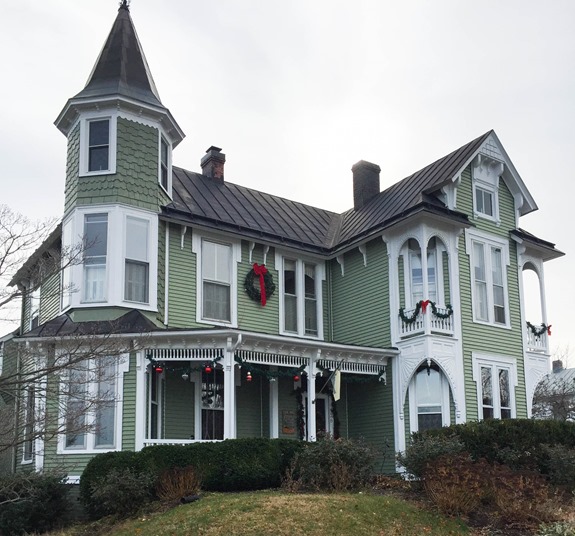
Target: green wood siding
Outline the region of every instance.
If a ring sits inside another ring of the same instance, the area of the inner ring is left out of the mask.
[[[449,262],[449,257],[447,252],[442,252],[442,262],[443,280],[445,303],[445,305],[451,304],[451,292],[450,285]]]
[[[405,307],[406,302],[405,293],[405,275],[404,260],[403,256],[398,256],[398,272],[399,294],[399,299],[400,307]]]
[[[119,117],[117,121],[117,141],[116,174],[79,177],[79,161],[80,141],[79,126],[70,133],[68,140],[68,151],[65,210],[66,212],[75,205],[122,203],[155,211],[159,210],[160,205],[169,201],[158,182],[158,169],[159,137],[158,129]]]
[[[394,437],[393,414],[392,385],[374,380],[366,382],[344,382],[344,389],[348,403],[348,416],[347,420],[348,436],[352,438],[363,438],[381,453],[378,464],[375,468],[377,472],[389,473],[394,471],[395,464],[394,459]],[[387,373],[389,379],[391,376],[391,366],[388,366]]]
[[[123,381],[122,420],[122,450],[126,450],[135,451],[135,419],[136,397],[136,379],[137,375],[136,364],[136,354],[132,353],[129,358],[129,370],[123,374],[123,378],[119,377],[117,381]]]
[[[40,325],[58,316],[60,309],[60,283],[61,279],[59,271],[50,277],[42,284],[40,295]]]
[[[192,235],[190,228],[184,236],[183,249],[181,238],[181,229],[179,225],[170,224],[169,249],[168,308],[168,323],[170,328],[187,327],[206,327],[205,323],[199,325],[196,321],[196,256],[192,251]]]
[[[263,246],[257,244],[252,252],[252,262],[249,261],[249,243],[242,240],[242,262],[238,264],[238,328],[246,330],[274,334],[279,334],[279,302],[280,298],[278,272],[275,266],[275,252],[273,248],[269,249],[266,260],[266,267],[272,276],[277,289],[264,306],[250,299],[244,289],[246,276],[252,268],[254,263],[263,264]]]
[[[380,238],[367,243],[367,266],[364,266],[364,258],[357,248],[344,255],[344,276],[335,260],[331,262],[332,268],[329,272],[332,279],[330,285],[332,289],[332,321],[334,342],[382,347],[390,346],[389,272],[386,246]]]
[[[242,375],[241,387],[236,387],[236,416],[237,438],[254,437],[269,437],[269,381],[262,376],[254,375],[253,380],[248,383]]]
[[[157,320],[162,323],[164,321],[165,305],[165,284],[166,272],[165,268],[166,250],[166,241],[165,237],[166,229],[169,225],[169,223],[160,220],[158,223],[158,243],[157,247],[158,265],[157,300]]]
[[[518,384],[515,391],[517,417],[527,417],[522,338],[522,328],[520,314],[519,279],[516,243],[509,238],[509,231],[515,228],[515,217],[513,196],[502,180],[499,189],[499,200],[500,224],[481,218],[471,219],[478,229],[509,241],[510,264],[507,268],[507,278],[509,313],[511,329],[474,323],[472,306],[471,287],[472,276],[469,256],[466,251],[465,236],[460,237],[459,251],[462,334],[466,393],[467,419],[478,419],[477,387],[472,376],[472,352],[479,352],[516,358]],[[471,172],[469,168],[463,172],[457,198],[457,209],[473,215],[473,197]]]
[[[195,401],[194,392],[195,384],[189,381],[184,381],[181,376],[181,372],[173,372],[167,371],[165,375],[164,390],[164,406],[163,415],[164,433],[166,439],[190,439],[195,438]]]

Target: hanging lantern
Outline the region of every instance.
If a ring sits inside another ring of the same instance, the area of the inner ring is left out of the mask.
[[[249,370],[246,374],[246,380],[247,382],[251,382],[252,380],[252,376],[250,371]]]
[[[205,368],[205,372],[209,374],[210,373],[211,373],[213,369],[211,365],[206,365]]]
[[[155,365],[154,368],[154,372],[156,372],[158,374],[162,374],[164,370],[162,366],[160,365]]]
[[[295,376],[294,374],[293,381],[296,382],[300,381],[300,376],[296,374]]]
[[[185,381],[188,381],[189,377],[189,374],[186,372],[185,371],[182,375],[182,379]]]

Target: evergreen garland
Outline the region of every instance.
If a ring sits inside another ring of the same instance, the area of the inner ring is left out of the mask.
[[[438,318],[442,319],[446,319],[453,315],[453,309],[451,305],[447,303],[446,308],[447,312],[446,313],[442,313],[438,312],[435,302],[431,301],[430,302],[430,303],[433,315]]]
[[[528,321],[527,322],[527,326],[530,330],[533,335],[538,339],[545,333],[549,333],[551,325],[546,325],[542,323],[540,328],[535,327],[535,326]]]
[[[422,301],[421,301],[416,304],[414,311],[410,317],[406,317],[404,308],[400,308],[399,311],[399,315],[404,324],[410,325],[414,323],[415,323],[416,320],[420,312],[422,305]]]
[[[247,274],[244,283],[244,289],[250,299],[259,303],[261,302],[261,293],[260,289],[259,276],[255,274],[253,267]],[[269,299],[274,293],[276,289],[276,286],[273,280],[273,277],[269,271],[263,275],[264,280],[266,299]]]
[[[413,312],[409,317],[405,315],[405,309],[400,307],[399,311],[399,315],[404,324],[409,325],[413,324],[416,320],[423,307],[424,301],[422,300],[417,303],[415,308]],[[447,312],[443,313],[439,312],[435,302],[428,300],[427,303],[431,306],[432,314],[437,318],[446,319],[453,315],[453,308],[449,303],[446,307]]]

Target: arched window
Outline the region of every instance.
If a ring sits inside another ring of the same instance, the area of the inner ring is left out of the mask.
[[[450,424],[449,405],[449,386],[447,380],[436,364],[432,363],[429,367],[426,364],[419,367],[413,377],[409,387],[410,399],[410,411],[411,431],[422,431],[439,428]]]

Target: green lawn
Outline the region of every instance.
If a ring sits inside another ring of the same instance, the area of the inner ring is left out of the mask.
[[[108,528],[92,526],[79,527],[56,533],[52,536],[76,536],[96,533],[131,536],[192,536],[270,535],[279,536],[344,536],[357,535],[376,536],[469,535],[469,530],[462,522],[448,519],[391,496],[366,493],[344,494],[291,494],[275,491],[244,493],[213,493],[204,495],[202,499],[189,505],[181,505],[162,513],[143,515]]]

